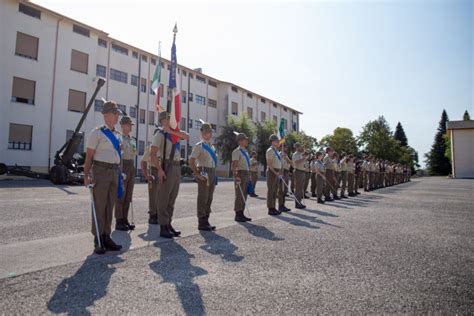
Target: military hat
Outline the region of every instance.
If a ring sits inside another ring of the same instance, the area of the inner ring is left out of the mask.
[[[269,137],[270,142],[277,141],[279,140],[277,135],[273,134]]]
[[[170,114],[168,113],[169,112],[163,111],[159,113],[158,117],[158,121],[160,122],[164,119],[168,119],[170,116]]]
[[[130,116],[123,116],[120,121],[120,123],[121,125],[126,124],[134,125],[134,124]]]
[[[122,114],[122,112],[118,107],[117,103],[114,101],[108,101],[104,103],[103,106],[101,113],[103,114],[110,113],[115,113]]]
[[[213,131],[212,127],[210,123],[203,123],[201,126],[200,131],[203,132],[211,132]]]
[[[300,148],[303,146],[298,142],[297,141],[294,145],[295,148]]]
[[[236,134],[237,138],[237,141],[244,140],[248,140],[248,138],[245,133],[238,133]]]

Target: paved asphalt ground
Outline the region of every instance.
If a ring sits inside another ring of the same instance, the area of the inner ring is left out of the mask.
[[[363,194],[358,197],[320,206],[315,200],[305,202],[309,209],[294,211],[278,217],[266,217],[264,199],[250,199],[250,209],[256,220],[246,224],[236,224],[231,221],[233,197],[232,182],[221,182],[217,190],[211,219],[220,227],[215,233],[198,233],[194,225],[196,188],[194,183],[182,184],[175,212],[177,220],[186,237],[168,241],[161,240],[146,224],[147,213],[146,185],[137,185],[135,197],[135,220],[139,224],[138,231],[128,235],[130,250],[100,257],[90,255],[91,250],[89,197],[85,187],[54,187],[43,181],[0,181],[0,268],[9,275],[2,275],[0,281],[0,314],[30,314],[53,313],[82,314],[245,314],[388,313],[403,313],[472,314],[474,310],[474,181],[437,178],[422,178],[397,186]],[[61,265],[59,258],[64,253],[72,262]],[[262,197],[265,193],[265,185],[259,182],[257,190]],[[26,255],[16,257],[10,255],[20,248]],[[87,253],[86,257],[76,261],[75,253]],[[124,240],[124,236],[115,234],[114,238]]]

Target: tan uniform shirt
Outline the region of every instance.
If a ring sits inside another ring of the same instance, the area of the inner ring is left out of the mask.
[[[152,145],[158,148],[157,155],[158,159],[163,159],[163,152],[165,141],[165,137],[163,133],[162,132],[158,132],[153,136]],[[167,161],[170,157],[172,146],[173,145],[171,141],[167,138],[166,141],[166,154],[165,158]],[[181,158],[180,152],[179,151],[177,147],[173,159],[173,161],[179,162]]]
[[[250,171],[257,172],[258,172],[258,162],[256,158],[254,157],[250,159]]]
[[[333,170],[335,169],[334,166],[333,160],[327,155],[326,155],[323,160],[323,161],[325,168],[326,169]]]
[[[346,171],[351,174],[354,174],[355,172],[355,164],[352,162],[348,162],[346,165]]]
[[[191,153],[191,158],[195,158],[197,162],[197,166],[199,167],[210,168],[216,168],[216,165],[211,155],[207,150],[203,148],[203,145],[204,141],[201,141],[196,144],[193,149]],[[214,153],[216,152],[214,146],[211,144],[207,143],[207,144],[211,149]]]
[[[348,171],[347,164],[346,160],[344,159],[342,160],[341,160],[339,165],[340,169],[340,171]]]
[[[149,147],[148,146],[145,150],[141,160],[146,162],[147,163],[151,163],[150,154],[150,152],[151,148]]]
[[[305,160],[304,165],[304,171],[306,172],[310,172],[310,162],[307,160]]]
[[[300,160],[304,158],[302,153],[301,153],[297,151],[293,154],[292,159],[294,166],[294,168],[301,171],[305,171],[305,165],[304,167],[305,161],[305,160],[298,162],[298,160]]]
[[[128,137],[122,134],[122,159],[127,160],[133,160],[135,157],[137,153],[137,146],[136,141],[133,137],[129,136]]]
[[[249,171],[250,169],[250,167],[245,158],[240,150],[240,147],[237,147],[232,153],[232,161],[237,161],[237,170]],[[242,149],[246,154],[247,152],[247,157],[249,157],[246,149],[242,148]]]
[[[283,167],[284,170],[290,170],[291,165],[291,161],[289,159],[288,155],[285,153],[286,154],[282,155],[282,159]],[[281,156],[281,151],[280,154]]]
[[[283,164],[282,163],[282,158],[277,156],[277,152],[279,156],[280,154],[273,147],[269,147],[266,152],[266,157],[267,161],[270,160],[272,160],[272,165],[271,165],[274,169],[278,171],[278,170],[282,169]]]
[[[120,157],[112,143],[105,135],[101,130],[102,126],[94,129],[90,132],[88,140],[87,147],[88,148],[95,150],[94,160],[108,163],[113,164],[120,164]],[[116,137],[120,140],[120,133],[114,130],[113,132]]]

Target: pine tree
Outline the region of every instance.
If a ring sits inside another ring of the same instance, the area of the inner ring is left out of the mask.
[[[467,110],[464,112],[463,119],[464,121],[468,121],[470,120],[470,116]]]
[[[430,175],[448,175],[451,171],[451,164],[449,160],[445,155],[446,149],[447,148],[445,136],[446,132],[446,124],[448,120],[448,116],[445,110],[443,110],[441,118],[437,132],[435,136],[434,142],[430,151],[426,156],[426,160]]]
[[[400,122],[398,122],[394,135],[394,138],[399,141],[401,146],[406,147],[408,146],[408,141],[404,130]]]

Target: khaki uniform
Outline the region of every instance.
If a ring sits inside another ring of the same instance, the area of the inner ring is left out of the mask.
[[[120,157],[112,143],[103,133],[101,129],[107,129],[104,125],[91,131],[88,139],[87,148],[95,150],[92,166],[92,181],[94,184],[93,191],[93,195],[99,231],[100,236],[104,234],[111,235],[111,227],[114,207],[118,196],[118,192]],[[95,237],[96,231],[94,220],[92,220],[91,232]],[[112,129],[113,135],[120,139],[120,133]]]
[[[305,167],[305,174],[304,189],[304,193],[305,195],[307,191],[308,193],[308,189],[311,177],[310,165],[310,161],[306,160],[304,165]]]
[[[368,178],[369,182],[368,187],[369,185],[369,190],[371,190],[375,189],[375,166],[374,162],[369,162],[368,167],[368,172],[369,176]]]
[[[258,162],[256,158],[257,157],[254,157],[250,159],[250,173],[251,181],[253,186],[254,192],[255,193],[256,184],[258,180]]]
[[[216,165],[210,153],[203,147],[204,141],[201,141],[196,144],[193,149],[191,154],[191,158],[195,158],[197,167],[201,174],[206,177],[206,180],[197,180],[198,186],[197,211],[198,218],[204,219],[208,219],[211,212],[211,205],[213,200],[213,196],[216,184]],[[209,143],[206,143],[215,154],[216,151],[213,145]]]
[[[316,186],[317,184],[316,190],[316,194],[318,199],[322,199],[324,191],[325,185],[325,180],[322,175],[318,174],[316,176]],[[323,161],[316,160],[314,166],[315,171],[318,170],[321,174],[325,174],[325,169]]]
[[[339,165],[340,169],[340,173],[341,191],[341,195],[344,195],[347,187],[348,181],[348,168],[345,157],[340,163]]]
[[[150,168],[150,173],[155,179],[148,183],[149,206],[149,210],[148,213],[153,216],[157,216],[158,212],[158,190],[159,184],[158,173],[158,169],[157,169],[151,165],[150,148],[151,147],[147,147],[143,154],[142,161],[145,161]]]
[[[165,133],[159,130],[153,137],[152,146],[157,147],[158,148],[157,157],[161,160],[166,176],[158,191],[157,203],[158,209],[158,221],[159,225],[170,225],[173,216],[175,203],[179,190],[181,175],[180,156],[180,152],[176,146],[173,158],[170,161],[173,145],[169,136],[165,137]],[[165,144],[166,142],[166,152],[164,152]]]
[[[127,219],[132,198],[135,181],[135,171],[134,160],[136,156],[137,152],[137,147],[135,138],[128,136],[122,135],[122,172],[125,176],[124,175],[123,186],[124,192],[122,198],[118,199],[115,208],[115,219]]]
[[[354,192],[355,186],[357,185],[355,182],[355,166],[354,162],[351,161],[346,164],[347,179],[348,187],[348,193],[352,195]]]
[[[301,162],[296,162],[299,160],[304,159],[303,154],[297,151],[293,154],[292,159],[294,166],[294,172],[295,192],[295,196],[301,203],[305,195],[304,194],[305,170],[305,160]]]
[[[324,194],[326,198],[330,198],[330,193],[332,193],[333,197],[337,197],[337,191],[335,179],[335,165],[333,160],[327,155],[326,155],[323,160],[324,165],[325,169],[325,175],[327,183]]]
[[[235,186],[235,193],[234,210],[237,212],[243,212],[245,207],[245,203],[247,199],[247,188],[249,177],[250,163],[248,163],[243,153],[241,151],[239,146],[232,153],[232,161],[237,161],[237,175],[240,179],[240,187],[237,183]],[[246,149],[242,148],[242,151],[249,157]],[[244,198],[242,198],[242,193],[243,193]],[[243,191],[241,193],[240,189]]]
[[[291,162],[291,161],[286,153],[287,152],[283,153],[285,154],[281,153],[283,165],[283,178],[286,184],[289,185]],[[288,190],[287,186],[283,185],[284,186],[283,190],[284,192],[285,197],[286,196],[288,192]]]
[[[363,187],[364,191],[367,191],[369,188],[369,162],[366,160],[364,160],[361,166],[362,175],[363,179]]]
[[[317,182],[317,176],[315,171],[317,162],[314,158],[314,160],[312,160],[310,164],[311,178],[311,184],[310,189],[312,194],[314,195],[316,194]]]
[[[278,197],[279,208],[283,207],[285,199],[283,185],[276,175],[267,167],[267,209],[275,209],[275,201]],[[281,172],[283,165],[282,159],[278,151],[272,147],[269,147],[266,152],[266,157],[267,161],[271,159],[273,164],[270,166],[278,172]]]

